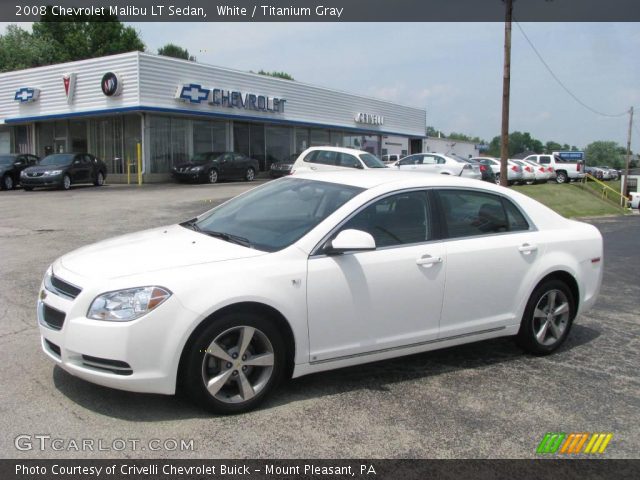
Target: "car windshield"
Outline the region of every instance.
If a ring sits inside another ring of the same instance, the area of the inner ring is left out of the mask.
[[[53,154],[46,157],[39,162],[39,164],[44,166],[49,165],[54,165],[65,166],[70,164],[73,159],[74,155],[72,154]]]
[[[12,165],[15,160],[15,156],[9,155],[0,155],[0,165]]]
[[[272,252],[287,247],[306,234],[328,216],[364,189],[356,187],[305,179],[286,178],[281,180],[270,182],[233,199],[205,214],[198,221],[187,222],[182,225],[200,232],[257,249]]]
[[[209,159],[213,159],[217,158],[223,154],[225,152],[201,152],[203,153],[198,153],[194,154],[191,160],[192,163],[201,164],[206,163]]]
[[[368,168],[388,168],[380,159],[373,155],[368,153],[363,153],[365,154],[360,154],[360,158]]]

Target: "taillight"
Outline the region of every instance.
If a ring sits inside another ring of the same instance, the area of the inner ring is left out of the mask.
[[[482,172],[486,171],[487,167],[485,165],[481,164],[479,167]]]
[[[581,164],[579,161],[577,164],[577,171],[580,172],[581,170]]]

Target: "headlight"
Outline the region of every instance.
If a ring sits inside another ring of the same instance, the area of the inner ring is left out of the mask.
[[[164,288],[156,286],[148,286],[128,289],[104,293],[95,298],[90,307],[87,316],[92,319],[111,321],[130,321],[138,318],[153,310],[160,305],[172,295],[170,291]]]
[[[51,176],[58,175],[62,173],[62,170],[49,170],[42,173],[46,176]]]
[[[194,166],[189,170],[194,171],[199,171],[203,169],[203,166]]]
[[[24,170],[22,171],[21,171],[20,175],[21,177],[25,177],[27,176],[27,172]]]

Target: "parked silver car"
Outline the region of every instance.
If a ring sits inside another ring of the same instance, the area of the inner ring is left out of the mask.
[[[429,172],[441,174],[458,176],[481,180],[482,176],[479,166],[454,157],[439,153],[420,153],[407,156],[389,166],[400,170]]]

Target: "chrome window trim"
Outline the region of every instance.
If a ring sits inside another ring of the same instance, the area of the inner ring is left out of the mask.
[[[308,257],[310,259],[330,256],[319,251],[323,245],[346,223],[352,218],[366,208],[378,201],[396,194],[418,191],[428,192],[430,190],[450,190],[457,190],[478,192],[496,196],[510,202],[523,216],[530,226],[527,230],[508,231],[457,237],[448,237],[413,243],[378,247],[374,251],[410,247],[424,244],[424,245],[441,242],[446,242],[491,237],[505,235],[511,235],[538,231],[537,226],[518,204],[502,193],[489,191],[480,188],[468,187],[459,187],[453,186],[449,187],[430,186],[426,187],[412,187],[383,194],[370,200],[366,203],[358,208],[330,230],[314,247]],[[346,252],[342,255],[351,255],[357,253],[369,253],[367,252]]]

